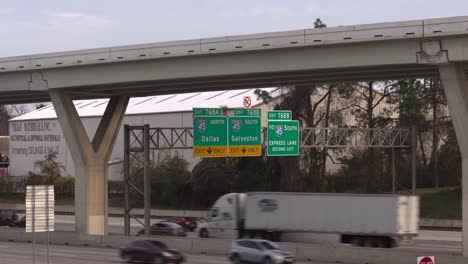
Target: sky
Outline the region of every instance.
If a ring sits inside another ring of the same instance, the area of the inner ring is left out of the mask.
[[[176,40],[191,39],[312,28],[316,18],[320,18],[329,26],[349,25],[410,20],[468,15],[468,0],[318,0],[137,0],[0,0],[0,57],[4,57],[61,51]]]

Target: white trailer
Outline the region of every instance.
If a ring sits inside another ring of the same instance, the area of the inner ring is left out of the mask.
[[[199,232],[200,236],[229,238],[244,237],[261,237],[279,241],[283,237],[296,237],[295,242],[307,242],[300,239],[305,234],[332,234],[339,235],[339,241],[343,243],[351,243],[358,246],[390,247],[396,244],[395,242],[402,238],[412,238],[418,234],[419,209],[419,200],[417,196],[397,195],[336,194],[291,193],[253,192],[244,194],[227,194],[218,199],[210,211],[210,215],[205,222],[200,225]]]

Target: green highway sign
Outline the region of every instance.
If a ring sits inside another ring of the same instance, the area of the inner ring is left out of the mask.
[[[193,108],[193,116],[222,116],[222,110],[219,108]]]
[[[299,155],[299,121],[295,120],[277,120],[273,121],[269,120],[267,127],[267,156],[295,156]]]
[[[274,110],[276,111],[268,111],[267,115],[267,119],[270,120],[291,120],[292,118],[292,112],[290,111],[278,111]]]
[[[223,116],[193,116],[193,138],[194,142],[193,153],[195,157],[223,157],[227,155],[227,117]],[[214,114],[218,111],[213,111]]]
[[[260,117],[261,115],[261,109],[259,109],[235,108],[234,111],[234,116],[256,116]]]
[[[229,137],[228,142],[228,156],[235,157],[256,156],[260,156],[262,148],[261,145],[261,120],[260,116],[236,116],[228,118],[228,133]],[[255,110],[253,109],[244,109],[247,110]]]

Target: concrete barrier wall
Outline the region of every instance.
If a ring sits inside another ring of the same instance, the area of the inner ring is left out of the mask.
[[[421,218],[419,222],[420,222],[420,227],[437,227],[446,228],[461,229],[462,227],[462,220],[440,219]]]
[[[150,214],[154,217],[172,217],[176,216],[185,217],[202,218],[207,216],[207,211],[183,210],[172,210],[156,209],[152,209]],[[419,222],[420,222],[420,227],[438,228],[461,229],[462,225],[461,220],[439,219],[421,218]],[[24,211],[24,204],[12,204],[0,203],[0,209],[11,210]],[[74,208],[71,206],[56,206],[55,209],[56,214],[74,214]],[[110,207],[109,210],[109,215],[119,216],[123,215],[123,208],[114,208]],[[140,216],[144,216],[144,209],[135,209],[131,212],[135,215]]]
[[[151,215],[154,217],[171,217],[176,216],[185,217],[202,218],[207,216],[207,211],[183,210],[173,210],[155,209],[151,209]],[[18,204],[0,203],[0,209],[7,210],[11,210],[24,211],[25,209],[24,204]],[[55,206],[55,214],[74,214],[74,208],[71,206]],[[120,216],[123,215],[123,208],[114,208],[110,207],[109,210],[109,215],[116,215]],[[131,211],[135,215],[140,216],[144,216],[144,209],[135,209]]]
[[[282,248],[295,253],[298,260],[313,261],[332,263],[355,263],[392,264],[396,263],[403,264],[414,264],[418,256],[430,255],[436,257],[436,263],[448,263],[453,264],[464,263],[468,263],[468,258],[463,258],[461,254],[457,254],[417,251],[412,251],[401,249],[362,248],[343,245],[326,245],[291,243],[280,243]],[[162,241],[172,248],[176,248],[185,253],[196,254],[219,255],[227,255],[229,251],[231,240],[215,239],[187,238],[169,237],[152,237],[155,239]],[[146,239],[142,237],[108,236],[79,235],[72,232],[50,232],[50,243],[60,245],[69,245],[82,246],[118,248],[125,245],[130,242],[139,239]],[[0,241],[21,242],[32,242],[32,233],[25,233],[23,229],[0,228]],[[46,244],[47,239],[47,233],[36,233],[36,243]]]

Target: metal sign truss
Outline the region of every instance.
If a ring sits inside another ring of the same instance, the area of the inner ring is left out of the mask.
[[[149,125],[139,126],[134,126],[124,125],[124,225],[125,235],[130,236],[130,219],[133,218],[145,227],[145,235],[150,236],[150,197],[151,193],[150,174],[151,165],[150,150],[160,150],[193,149],[193,129],[188,127],[182,128],[150,128]],[[301,138],[301,148],[316,148],[320,147],[337,148],[363,147],[380,148],[407,148],[411,147],[411,152],[415,153],[415,130],[401,129],[379,129],[357,128],[302,128],[300,132]],[[133,212],[134,208],[130,203],[130,192],[132,190],[143,197],[144,203],[144,222],[141,222]],[[413,192],[415,187],[415,154],[413,154],[412,163]],[[266,144],[266,130],[264,127],[261,132],[263,139],[263,148]],[[137,181],[143,182],[143,190],[139,187]],[[129,165],[133,163],[132,172]]]
[[[333,148],[365,147],[380,148],[410,148],[410,130],[406,129],[380,129],[358,128],[304,128],[301,132],[301,147],[306,148],[324,147]]]

